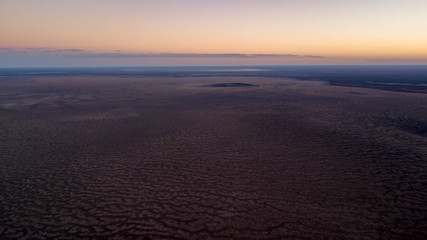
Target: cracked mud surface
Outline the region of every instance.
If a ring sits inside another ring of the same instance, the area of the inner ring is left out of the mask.
[[[75,76],[71,77],[32,77],[0,81],[0,239],[7,239],[427,239],[427,141],[424,124],[427,120],[427,95],[388,92],[379,90],[329,86],[319,82],[299,81],[287,79],[237,78],[150,78],[88,77]],[[199,84],[243,82],[260,86],[255,88],[205,88]]]

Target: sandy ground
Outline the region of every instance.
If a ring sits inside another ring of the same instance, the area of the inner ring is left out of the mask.
[[[12,78],[0,82],[0,239],[427,239],[427,95],[358,88],[331,86],[322,82],[240,77],[173,78],[169,77],[29,77],[16,79]],[[238,87],[207,87],[219,83],[246,83],[260,86]]]

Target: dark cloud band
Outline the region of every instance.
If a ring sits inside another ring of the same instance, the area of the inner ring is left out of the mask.
[[[253,54],[231,53],[216,54],[206,53],[154,53],[150,54],[130,53],[124,53],[119,51],[115,52],[95,52],[87,51],[80,49],[64,49],[42,48],[21,48],[17,49],[5,48],[0,48],[0,52],[17,53],[25,53],[29,54],[33,53],[37,54],[60,55],[89,58],[238,58],[242,59],[247,58],[322,58],[322,56],[308,55],[282,54]]]
[[[322,56],[305,55],[283,54],[246,54],[236,53],[214,54],[209,54],[187,53],[169,53],[147,54],[139,54],[117,53],[92,53],[94,54],[88,53],[90,54],[84,54],[80,56],[85,57],[108,57],[117,58],[115,57],[124,58],[291,58],[298,57],[317,58],[321,58]]]

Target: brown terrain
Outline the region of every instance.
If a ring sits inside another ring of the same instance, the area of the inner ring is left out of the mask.
[[[319,81],[305,81],[248,77],[125,77],[91,76],[0,77],[0,239],[427,239],[427,95],[350,87],[332,86]]]

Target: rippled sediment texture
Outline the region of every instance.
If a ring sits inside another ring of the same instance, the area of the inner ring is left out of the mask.
[[[2,79],[0,85],[0,239],[270,239],[427,239],[427,134],[422,130],[427,118],[427,95],[390,92],[372,89],[338,87],[315,82],[286,79],[238,78],[152,78],[81,76],[63,77],[27,77]],[[206,85],[241,82],[260,86],[220,88],[206,87]]]

